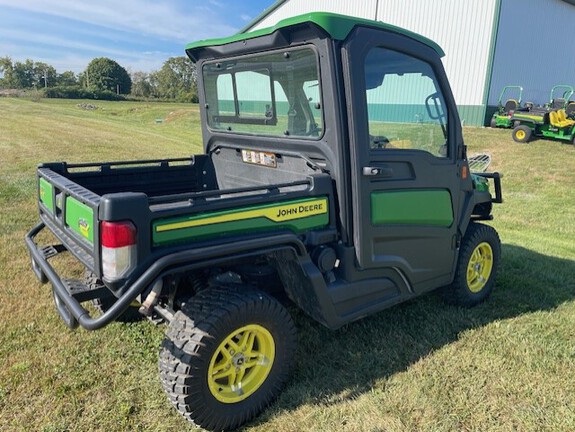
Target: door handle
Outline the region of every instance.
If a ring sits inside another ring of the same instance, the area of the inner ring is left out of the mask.
[[[364,176],[373,177],[381,177],[388,178],[393,176],[393,169],[388,167],[372,167],[366,166],[368,167],[363,167],[363,174]]]

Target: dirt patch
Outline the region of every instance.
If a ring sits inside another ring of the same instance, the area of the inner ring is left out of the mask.
[[[78,108],[86,110],[93,110],[102,109],[96,105],[91,104],[87,103],[80,103],[76,105]]]

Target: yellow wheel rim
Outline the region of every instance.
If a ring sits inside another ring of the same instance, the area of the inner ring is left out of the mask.
[[[208,368],[208,385],[211,393],[217,400],[223,403],[237,403],[247,398],[260,388],[267,378],[274,362],[275,352],[275,345],[274,340],[270,332],[260,325],[254,324],[239,328],[226,337],[213,354]]]
[[[520,140],[524,139],[526,136],[526,132],[523,130],[517,130],[516,133],[516,138]]]
[[[478,293],[483,289],[490,277],[493,267],[493,252],[490,244],[486,242],[482,242],[476,247],[471,255],[467,268],[467,283],[469,288],[472,293]]]

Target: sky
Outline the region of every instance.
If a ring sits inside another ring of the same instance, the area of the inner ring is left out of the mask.
[[[93,58],[102,57],[111,58],[130,71],[149,72],[160,69],[164,61],[171,57],[185,55],[184,48],[187,43],[208,38],[229,36],[236,33],[266,9],[273,4],[274,0],[91,0],[0,0],[0,57],[9,56],[14,62],[29,59],[53,65],[59,73],[70,70],[76,73],[82,72]]]

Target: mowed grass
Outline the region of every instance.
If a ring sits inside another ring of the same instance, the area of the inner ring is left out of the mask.
[[[489,301],[471,310],[444,305],[438,294],[431,294],[331,332],[292,308],[299,335],[295,374],[278,401],[256,420],[245,427],[245,431],[570,431],[575,429],[575,147],[541,139],[525,146],[512,142],[509,130],[466,128],[464,132],[470,154],[489,151],[493,158],[491,169],[504,173],[503,188],[505,203],[495,207],[493,225],[498,229],[503,243],[501,268],[496,289]],[[34,167],[40,162],[64,160],[74,162],[180,157],[202,151],[198,107],[193,105],[102,102],[87,102],[101,108],[93,111],[77,108],[78,101],[0,99],[0,431],[153,431],[194,430],[171,406],[162,392],[157,374],[157,351],[165,329],[145,321],[131,324],[115,323],[97,332],[67,330],[55,312],[49,286],[40,286],[31,271],[23,240],[26,231],[37,222]]]

